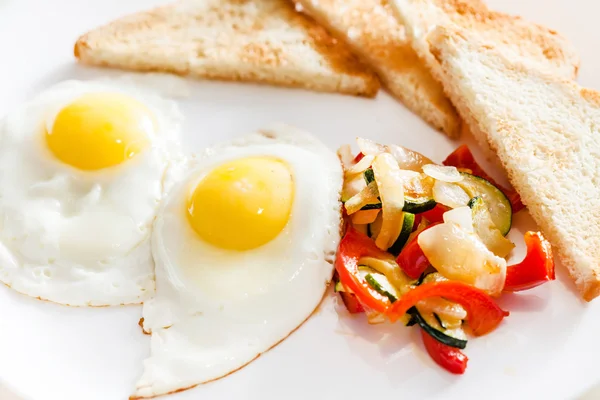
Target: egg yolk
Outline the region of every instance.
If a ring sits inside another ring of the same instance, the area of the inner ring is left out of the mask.
[[[154,130],[155,125],[153,115],[142,103],[126,95],[115,93],[89,93],[80,97],[60,110],[51,126],[46,131],[46,138],[48,147],[59,160],[81,170],[97,170],[118,165],[139,153],[148,145],[150,135]]]
[[[188,199],[187,210],[189,223],[201,239],[215,246],[225,249],[242,251],[259,247],[274,239],[285,227],[290,215],[294,193],[292,174],[287,164],[274,158],[252,157],[228,162],[216,168],[200,181]]]

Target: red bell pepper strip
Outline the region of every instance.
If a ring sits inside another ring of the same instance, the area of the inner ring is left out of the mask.
[[[405,273],[408,276],[413,279],[418,279],[421,275],[430,265],[430,263],[418,244],[418,236],[426,230],[439,223],[436,223],[429,226],[416,236],[413,240],[406,244],[398,256],[396,261]]]
[[[361,152],[359,152],[356,156],[353,161],[355,165],[357,163],[364,158],[364,154]]]
[[[345,292],[339,292],[343,302],[349,312],[353,314],[359,313],[363,313],[365,311],[363,307],[355,295],[351,293]]]
[[[424,218],[427,219],[430,223],[434,223],[443,222],[443,214],[449,210],[450,210],[450,208],[441,204],[437,204],[434,208],[430,210],[416,215],[420,215]]]
[[[505,316],[510,314],[503,310],[493,301],[491,297],[481,290],[467,284],[456,281],[444,281],[423,284],[411,290],[405,294],[397,301],[392,304],[387,313],[393,323],[421,300],[431,297],[441,297],[460,304],[464,307],[467,313],[467,320],[474,334],[478,336],[486,334],[495,329]]]
[[[374,241],[365,235],[355,230],[352,226],[348,226],[347,231],[339,246],[336,258],[335,265],[339,278],[343,285],[355,294],[360,303],[378,312],[385,313],[391,304],[389,299],[372,288],[361,276],[358,271],[358,261],[361,257],[368,256],[383,259],[393,259],[393,256],[388,253],[381,250],[376,246]]]
[[[430,357],[439,365],[448,371],[455,374],[463,374],[467,367],[468,357],[459,350],[460,349],[443,344],[435,339],[423,330],[421,330],[423,343]]]
[[[555,279],[555,272],[551,246],[540,232],[532,232],[530,231],[525,233],[524,239],[527,247],[527,253],[524,259],[521,263],[513,265],[507,267],[507,274],[505,284],[504,291],[516,292],[533,288],[547,282]]]
[[[461,145],[443,161],[443,164],[447,166],[453,166],[457,168],[462,168],[471,170],[473,175],[480,177],[487,180],[501,190],[507,197],[511,203],[513,212],[516,213],[524,208],[519,195],[514,189],[505,188],[499,185],[478,165],[467,145]]]

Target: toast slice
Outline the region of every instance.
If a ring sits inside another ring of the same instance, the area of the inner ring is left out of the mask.
[[[293,0],[309,15],[328,29],[331,33],[347,43],[360,58],[374,69],[386,88],[410,109],[434,127],[444,132],[451,137],[458,137],[460,130],[460,121],[454,108],[443,92],[441,85],[432,77],[430,72],[419,59],[407,38],[403,26],[397,22],[388,0]]]
[[[390,0],[396,14],[405,27],[412,46],[437,80],[441,80],[440,73],[437,69],[437,63],[432,58],[426,36],[436,26],[453,24],[494,45],[511,59],[518,59],[525,63],[529,63],[536,68],[549,71],[563,77],[574,78],[577,74],[580,60],[575,50],[567,40],[555,32],[545,27],[527,21],[519,17],[489,10],[482,0]],[[485,135],[474,126],[463,127],[463,131],[470,130],[484,150],[488,150],[485,145]]]
[[[464,31],[457,30],[453,27],[439,27],[430,34],[428,44],[447,93],[466,122],[486,133],[486,141],[496,153],[508,173],[510,180],[519,193],[534,219],[553,245],[561,261],[565,265],[584,299],[589,301],[600,295],[600,186],[600,93],[580,86],[569,79],[559,77],[547,71],[540,71],[525,63],[508,58],[499,48],[477,40]]]
[[[494,44],[496,48],[511,59],[518,59],[525,63],[529,63],[536,68],[549,71],[561,77],[573,78],[577,76],[580,60],[573,46],[563,37],[556,32],[543,26],[526,21],[520,17],[489,10],[482,0],[391,0],[399,18],[405,26],[413,46],[419,55],[435,73],[436,64],[432,58],[428,48],[427,35],[435,26],[450,26],[454,23],[460,29],[468,31],[482,40]]]
[[[295,12],[293,5],[285,0],[185,0],[125,17],[91,31],[79,38],[74,47],[75,56],[85,64],[113,67],[138,71],[160,71],[203,78],[237,81],[248,81],[373,97],[378,91],[379,83],[375,75],[355,58],[346,46],[332,37],[313,21]]]

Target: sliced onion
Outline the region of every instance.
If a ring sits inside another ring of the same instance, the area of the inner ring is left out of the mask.
[[[365,188],[345,202],[345,206],[347,214],[350,215],[358,211],[363,207],[368,204],[374,204],[379,203],[378,197],[379,195],[376,183],[374,181],[365,187]]]
[[[354,163],[354,156],[352,153],[351,146],[349,145],[344,145],[337,149],[337,154],[345,170],[351,167]]]
[[[404,185],[405,197],[420,198],[424,197],[429,198],[433,197],[433,192],[432,192],[435,181],[434,179],[424,174],[411,171],[402,170],[402,172],[411,172],[417,175],[414,175],[411,177],[404,178]]]
[[[433,186],[432,192],[435,201],[449,207],[454,208],[462,207],[467,205],[470,199],[469,195],[460,187],[453,183],[449,183],[437,180],[436,180]]]
[[[352,214],[352,223],[355,224],[370,224],[370,223],[374,222],[378,215],[380,210],[379,209],[375,209],[373,210],[362,210]]]
[[[348,177],[358,174],[363,173],[366,169],[370,167],[375,157],[376,156],[370,155],[366,155],[357,163],[349,168],[348,167],[345,171],[345,176]]]
[[[472,215],[472,210],[468,206],[464,206],[450,210],[444,213],[443,218],[445,223],[453,223],[459,226],[463,230],[470,233],[474,232],[473,222]]]
[[[398,145],[387,145],[385,147],[387,152],[393,155],[400,167],[400,168],[414,171],[421,172],[423,166],[429,164],[433,164],[433,161],[421,154],[417,152]]]
[[[419,301],[417,304],[421,310],[427,313],[433,312],[446,319],[451,319],[460,321],[466,319],[467,313],[465,309],[461,305],[439,297],[432,297]]]
[[[433,267],[446,278],[461,281],[479,288],[496,297],[502,292],[506,276],[506,260],[495,255],[481,242],[475,233],[465,231],[458,225],[452,222],[447,222],[434,226],[421,233],[417,238],[419,246]]]
[[[367,185],[363,177],[359,176],[355,176],[357,177],[349,178],[345,179],[342,191],[342,199],[349,199],[357,194],[363,190]]]
[[[376,240],[376,245],[383,250],[387,250],[395,241],[399,235],[402,227],[402,220],[403,216],[402,211],[404,204],[404,198],[403,181],[398,164],[392,155],[385,153],[381,153],[375,157],[372,166],[382,205],[382,216],[383,220],[381,229]]]
[[[433,178],[441,181],[451,183],[463,181],[463,177],[457,169],[453,166],[445,166],[434,164],[427,164],[422,167],[424,173]]]
[[[386,148],[382,145],[368,139],[358,137],[356,140],[359,148],[361,152],[365,155],[371,155],[375,156],[384,152],[385,152]]]

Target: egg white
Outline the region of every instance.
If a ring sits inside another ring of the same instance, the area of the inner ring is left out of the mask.
[[[243,137],[230,143],[206,150],[179,179],[165,201],[155,222],[152,240],[156,267],[157,295],[143,305],[143,329],[151,334],[151,355],[144,363],[144,372],[137,384],[134,397],[151,397],[187,388],[222,377],[240,368],[284,339],[308,318],[320,302],[332,275],[334,254],[340,239],[340,194],[342,183],[342,170],[338,158],[315,138],[303,132],[287,127],[279,127]],[[191,228],[185,215],[186,200],[198,181],[218,165],[228,161],[252,156],[273,156],[286,162],[292,171],[295,193],[290,218],[284,230],[272,241],[256,249],[241,252],[222,250],[203,242]]]
[[[165,171],[181,157],[178,135],[183,117],[176,104],[141,88],[91,81],[67,81],[50,88],[31,101],[5,116],[0,123],[0,281],[24,294],[59,303],[78,306],[89,305],[95,306],[139,303],[153,294],[154,284],[150,240],[151,226],[163,194]],[[61,162],[48,149],[44,135],[44,127],[50,125],[58,112],[77,97],[89,92],[120,92],[135,98],[151,110],[157,122],[156,132],[149,138],[150,146],[134,157],[117,166],[95,171],[82,171]]]

